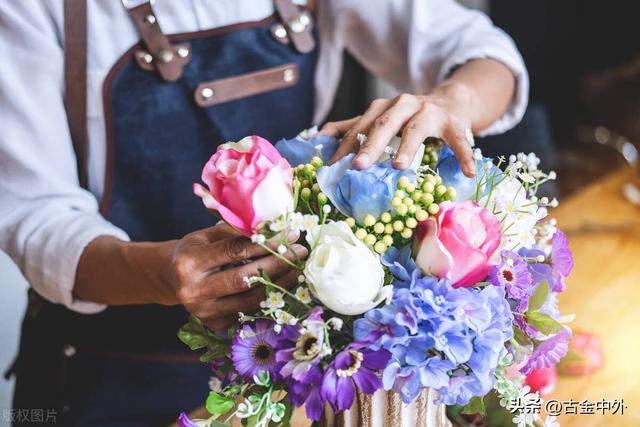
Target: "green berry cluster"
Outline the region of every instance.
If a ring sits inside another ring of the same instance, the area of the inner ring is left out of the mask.
[[[317,179],[317,170],[323,166],[323,160],[316,156],[308,164],[299,165],[294,168],[294,177],[293,184],[296,203],[296,211],[306,214],[324,215],[322,209],[328,202],[328,198],[320,189]]]
[[[456,196],[455,188],[443,185],[441,176],[429,174],[418,178],[415,184],[406,177],[401,177],[398,183],[396,191],[391,201],[392,210],[382,213],[379,219],[370,214],[364,218],[362,224],[357,224],[353,218],[347,218],[346,222],[352,227],[357,238],[361,240],[378,253],[382,254],[395,243],[403,244],[412,238],[418,223],[438,214],[440,208],[438,203],[454,200]]]
[[[443,140],[436,138],[427,138],[424,143],[425,148],[423,157],[422,161],[422,165],[428,166],[431,170],[435,171],[436,166],[439,160],[439,153],[443,145]]]

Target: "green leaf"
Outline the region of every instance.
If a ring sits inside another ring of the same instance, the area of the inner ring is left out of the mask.
[[[211,420],[209,424],[210,427],[228,427],[228,425],[216,420]]]
[[[545,302],[548,296],[549,292],[549,283],[545,280],[539,284],[534,293],[529,300],[529,304],[528,311],[536,311],[540,309]]]
[[[205,353],[201,355],[199,360],[202,362],[207,363],[216,358],[225,357],[228,353],[228,347],[224,345],[215,345],[209,348]]]
[[[513,328],[514,338],[517,343],[522,345],[526,345],[530,344],[530,340],[527,336],[520,328],[516,327]]]
[[[211,413],[213,417],[218,417],[231,411],[235,407],[236,403],[234,399],[229,397],[224,396],[218,393],[212,391],[210,392],[205,404],[205,407],[209,413]]]
[[[480,414],[481,416],[485,416],[485,408],[484,401],[482,397],[476,396],[471,399],[467,405],[466,404],[461,413],[466,414]]]
[[[537,329],[542,333],[546,335],[551,335],[556,333],[563,329],[563,325],[548,315],[537,311],[527,311],[525,315],[529,324]]]
[[[208,338],[206,334],[200,331],[191,322],[184,325],[179,329],[178,334],[178,338],[184,343],[192,350],[196,350],[207,346],[209,342]]]

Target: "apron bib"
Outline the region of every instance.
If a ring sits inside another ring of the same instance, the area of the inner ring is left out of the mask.
[[[192,192],[192,183],[199,182],[202,167],[220,144],[256,133],[273,142],[281,137],[291,137],[313,123],[314,75],[318,49],[296,35],[296,22],[282,22],[282,1],[278,0],[276,6],[280,13],[261,21],[166,37],[173,56],[168,70],[163,62],[165,52],[151,52],[162,33],[150,36],[139,28],[143,41],[126,52],[109,72],[103,87],[105,122],[107,133],[107,164],[101,212],[109,221],[126,231],[133,241],[160,241],[178,239],[190,232],[215,225],[216,221]],[[198,357],[177,339],[178,328],[187,321],[188,314],[183,308],[154,305],[112,306],[97,315],[83,315],[40,299],[31,304],[24,322],[20,353],[15,370],[17,377],[14,407],[19,408],[56,408],[68,425],[156,425],[174,420],[179,413],[200,406],[207,395],[210,367],[194,360]],[[149,4],[145,4],[142,19],[158,25]],[[303,29],[311,37],[309,14],[302,16]],[[299,10],[286,0],[288,13]]]

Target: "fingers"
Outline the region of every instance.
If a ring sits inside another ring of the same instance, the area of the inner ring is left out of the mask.
[[[360,149],[360,144],[357,137],[358,133],[367,134],[369,129],[377,118],[386,111],[393,102],[392,100],[382,99],[376,99],[371,104],[368,110],[345,132],[344,137],[338,149],[330,161],[330,164],[338,160],[351,152],[356,152]]]
[[[451,148],[459,162],[464,175],[471,178],[475,176],[476,172],[476,163],[473,158],[472,150],[464,130],[457,126],[450,125],[444,129],[443,137],[446,142]]]
[[[259,288],[255,288],[246,292],[226,297],[216,300],[209,300],[202,303],[192,309],[193,314],[199,318],[212,330],[221,330],[226,328],[237,321],[238,313],[242,312],[251,314],[259,311],[260,307],[259,303],[265,299],[265,289],[261,284]],[[288,289],[292,288],[297,282],[297,278],[299,274],[299,270],[292,270],[281,277],[274,279],[274,283]]]
[[[375,119],[370,129],[366,143],[360,149],[354,160],[354,166],[359,169],[366,169],[378,159],[382,154],[385,148],[394,136],[398,134],[405,124],[420,108],[421,104],[417,97],[409,95],[401,95],[396,100],[394,105]]]
[[[225,332],[227,328],[237,322],[238,318],[237,313],[221,317],[215,317],[210,319],[204,318],[200,318],[210,331]]]
[[[399,169],[405,169],[410,166],[420,146],[427,137],[441,137],[443,122],[438,116],[429,112],[427,107],[423,106],[416,115],[410,118],[403,129],[401,142],[393,162],[393,166]]]
[[[358,116],[351,119],[340,121],[332,122],[328,122],[320,129],[320,133],[326,135],[331,136],[337,138],[342,138],[348,130],[352,128],[355,123],[362,117]]]
[[[244,278],[259,275],[262,269],[270,278],[279,277],[292,270],[292,266],[275,256],[271,255],[259,259],[248,264],[212,274],[201,282],[199,298],[221,298],[225,296],[247,291],[248,286]],[[287,253],[286,257],[292,260],[296,257],[303,258],[307,255],[307,249],[300,245],[292,245],[296,255]]]

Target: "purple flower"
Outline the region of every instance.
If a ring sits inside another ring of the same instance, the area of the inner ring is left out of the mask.
[[[180,427],[200,427],[204,425],[206,424],[202,421],[198,422],[190,419],[186,413],[182,412],[176,421],[176,424]]]
[[[491,269],[489,276],[489,282],[497,286],[505,288],[508,297],[517,301],[526,303],[532,294],[532,277],[528,267],[528,263],[516,254],[512,252],[503,251],[502,255],[503,261],[499,264]]]
[[[440,397],[437,402],[448,405],[466,405],[474,396],[484,396],[490,391],[493,386],[492,375],[478,375],[473,372],[467,373],[460,370],[449,378],[449,382],[447,386],[438,390]]]
[[[298,407],[304,404],[305,406],[308,419],[315,421],[319,420],[322,414],[324,406],[326,402],[325,398],[321,395],[321,386],[323,378],[323,373],[319,366],[314,365],[308,371],[303,381],[297,381],[292,378],[287,378],[288,389],[288,397],[295,406]]]
[[[568,241],[563,231],[557,230],[552,239],[551,262],[554,276],[554,280],[552,283],[552,290],[556,292],[563,292],[566,288],[565,281],[564,279],[570,275],[573,267],[573,258],[572,253],[568,248]]]
[[[353,346],[338,353],[327,369],[321,387],[322,396],[327,400],[335,411],[343,411],[350,408],[354,400],[356,387],[366,394],[372,394],[382,386],[381,379],[375,371],[379,371],[385,368],[390,357],[389,351],[383,350],[375,351],[357,346]]]
[[[231,359],[234,367],[238,374],[250,381],[261,371],[266,371],[270,373],[272,379],[278,378],[278,373],[283,364],[276,360],[276,353],[281,347],[283,339],[273,331],[274,322],[266,320],[257,320],[253,328],[246,323],[235,335],[231,345]]]
[[[521,371],[524,375],[528,375],[535,369],[540,369],[554,366],[565,356],[568,351],[568,345],[572,335],[571,331],[567,328],[564,328],[555,335],[539,344],[529,358],[526,364],[522,367]]]
[[[312,367],[318,364],[322,358],[325,345],[324,321],[322,318],[323,311],[321,307],[315,307],[304,322],[304,329],[299,327],[291,328],[287,331],[282,331],[283,342],[280,349],[276,355],[276,361],[283,363],[280,373],[283,377],[292,377],[297,381],[304,381],[305,377]]]

